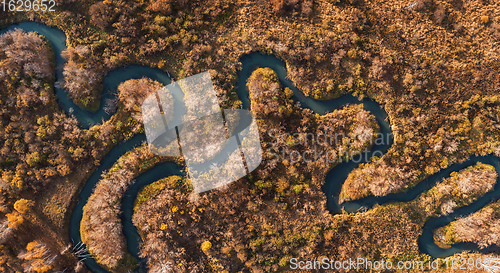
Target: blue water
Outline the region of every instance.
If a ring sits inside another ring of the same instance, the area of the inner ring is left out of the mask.
[[[350,94],[345,95],[339,98],[325,101],[319,101],[305,96],[295,87],[291,81],[286,79],[286,71],[284,63],[274,56],[257,53],[252,53],[241,58],[242,68],[238,73],[236,92],[243,103],[243,108],[248,109],[250,104],[246,82],[251,73],[258,67],[269,67],[276,71],[283,86],[288,87],[294,92],[294,100],[300,102],[301,106],[322,114],[338,109],[348,104],[363,104],[364,108],[374,115],[380,127],[382,136],[388,136],[392,136],[386,112],[375,101],[368,99],[359,100]],[[414,187],[405,192],[390,194],[384,197],[369,197],[339,205],[338,198],[342,185],[350,172],[359,166],[358,162],[344,162],[339,164],[327,173],[323,189],[327,197],[327,207],[333,213],[340,213],[342,208],[349,212],[354,212],[362,207],[369,208],[376,204],[382,204],[390,202],[406,202],[413,199],[423,192],[429,189],[440,180],[449,176],[451,172],[460,170],[477,162],[481,162],[493,165],[500,174],[500,159],[492,155],[483,157],[472,157],[464,162],[455,164],[424,180]],[[104,77],[101,105],[98,111],[92,112],[81,109],[70,100],[64,89],[55,88],[58,101],[62,109],[67,113],[75,116],[83,128],[88,128],[93,125],[100,123],[110,117],[103,109],[105,100],[113,97],[119,84],[125,80],[146,77],[159,81],[164,84],[169,84],[170,80],[167,73],[158,69],[137,65],[131,65],[111,72]],[[175,163],[168,162],[160,165],[140,175],[126,192],[122,202],[123,213],[121,217],[128,250],[139,262],[138,272],[145,272],[145,261],[138,257],[140,238],[131,221],[134,201],[141,188],[146,185],[167,176],[184,174],[183,168]],[[480,209],[490,202],[500,198],[500,183],[496,183],[493,191],[486,194],[472,204],[458,209],[453,213],[445,217],[437,217],[429,219],[424,226],[423,233],[419,238],[419,246],[421,251],[433,257],[442,257],[466,250],[479,251],[475,244],[457,244],[448,249],[442,249],[434,244],[432,233],[433,229],[446,225],[460,216],[472,213]],[[80,224],[82,217],[82,209],[100,178],[101,174],[107,170],[126,152],[141,144],[145,139],[145,135],[141,134],[115,146],[102,160],[100,165],[92,174],[80,192],[78,201],[71,216],[70,223],[70,240],[75,243],[81,241],[80,232]],[[35,23],[30,22],[12,25],[3,29],[0,33],[17,28],[27,31],[35,31],[44,36],[51,42],[55,52],[57,65],[56,80],[62,79],[62,69],[64,61],[59,53],[66,47],[65,34],[59,30]],[[385,153],[392,146],[393,140],[391,137],[385,143],[373,146],[366,159],[375,154]],[[93,260],[88,259],[84,261],[92,272],[107,272]],[[493,247],[482,251],[493,251],[497,249]]]

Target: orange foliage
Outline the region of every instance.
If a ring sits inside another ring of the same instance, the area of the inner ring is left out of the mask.
[[[30,200],[22,199],[20,199],[16,201],[14,205],[14,209],[18,212],[22,214],[29,212],[34,204],[34,202]]]
[[[9,222],[8,227],[11,228],[15,229],[19,227],[24,221],[24,219],[21,214],[20,214],[17,212],[12,212],[14,213],[10,213],[6,214],[7,218]]]
[[[158,12],[162,14],[167,15],[171,14],[172,10],[171,1],[169,0],[160,0],[158,1],[153,1],[150,6],[149,5],[147,11]]]
[[[29,263],[25,264],[25,269],[28,269],[29,272],[34,271],[39,273],[50,272],[53,268],[53,264],[57,256],[58,255],[51,255],[50,251],[45,244],[37,241],[33,241],[28,243],[26,247],[27,253],[20,256]]]

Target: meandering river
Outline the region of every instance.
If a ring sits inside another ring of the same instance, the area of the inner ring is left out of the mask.
[[[276,72],[282,85],[294,91],[293,99],[300,102],[301,106],[320,114],[333,111],[349,104],[362,104],[376,119],[380,126],[382,136],[392,136],[387,114],[375,101],[368,99],[361,100],[349,94],[336,99],[321,101],[304,96],[286,77],[285,63],[274,56],[252,53],[241,58],[242,70],[238,71],[237,92],[243,103],[243,108],[249,109],[250,104],[246,82],[251,73],[258,67],[270,67]],[[352,161],[340,163],[328,172],[323,189],[327,197],[327,207],[333,213],[341,212],[342,207],[349,212],[354,212],[361,208],[370,208],[374,205],[392,202],[406,202],[415,198],[455,171],[459,171],[478,162],[493,165],[500,175],[500,158],[490,155],[481,157],[473,157],[461,163],[455,164],[431,176],[405,192],[390,194],[383,197],[370,197],[338,205],[338,198],[341,188],[349,173],[360,165]],[[150,78],[166,85],[171,82],[167,73],[158,69],[139,65],[132,65],[114,70],[105,76],[100,109],[94,113],[81,109],[73,103],[64,89],[55,86],[55,91],[60,107],[69,115],[74,115],[78,120],[82,128],[87,128],[111,117],[103,109],[106,100],[113,97],[119,84],[129,79]],[[122,201],[123,213],[121,217],[128,250],[139,262],[138,272],[146,272],[145,260],[138,258],[140,238],[132,221],[134,202],[141,188],[164,177],[172,175],[184,175],[183,168],[175,163],[168,162],[157,166],[137,177],[134,184],[127,190]],[[435,258],[449,256],[465,250],[479,251],[475,244],[467,243],[456,244],[448,249],[439,248],[434,242],[432,233],[434,229],[444,226],[460,217],[477,211],[489,203],[500,198],[500,176],[493,189],[468,206],[461,207],[447,216],[433,217],[425,223],[422,234],[418,240],[420,250]],[[71,215],[69,230],[70,240],[76,244],[81,241],[80,230],[83,208],[99,180],[102,173],[107,170],[124,154],[146,140],[145,134],[140,134],[115,146],[102,160],[100,165],[92,174],[81,190],[78,201]],[[63,79],[62,70],[64,62],[60,52],[66,48],[66,35],[60,30],[32,22],[11,25],[1,30],[0,34],[13,29],[18,28],[28,32],[35,31],[44,36],[52,43],[56,58],[56,80]],[[373,146],[367,156],[384,154],[391,146],[393,141],[391,137]],[[88,259],[84,261],[92,272],[107,272],[92,259]],[[486,252],[498,249],[493,247],[480,252]]]

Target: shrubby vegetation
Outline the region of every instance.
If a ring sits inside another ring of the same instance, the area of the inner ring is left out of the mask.
[[[57,254],[53,254],[43,242],[34,241],[27,244],[26,251],[18,255],[18,259],[19,258],[25,261],[24,272],[35,272],[40,273],[49,272],[53,271],[53,265],[58,256]]]
[[[166,237],[153,233],[157,231],[163,234],[175,234],[176,238],[188,238],[201,235],[213,237],[202,225],[208,218],[197,224],[195,228],[181,229],[177,226],[186,226],[193,221],[197,223],[196,217],[202,217],[202,212],[211,205],[207,203],[203,206],[198,205],[191,198],[199,198],[190,194],[191,189],[188,182],[178,177],[171,177],[148,186],[139,194],[134,215],[134,222],[138,227],[145,241],[142,253],[149,259],[150,268],[171,268],[173,261],[180,268],[203,271],[203,266],[198,265],[198,256],[189,251],[183,251],[172,256],[170,250],[183,246],[186,242],[164,242],[158,239]],[[120,200],[126,188],[140,171],[153,166],[153,164],[139,170],[139,164],[154,158],[138,158],[140,156],[153,156],[144,146],[124,156],[104,175],[84,209],[84,216],[81,226],[82,238],[96,258],[98,262],[113,271],[119,271],[120,266],[127,257],[119,222]],[[296,138],[303,137],[320,125],[327,126],[334,132],[344,132],[346,136],[357,130],[370,131],[369,138],[353,145],[349,142],[329,143],[321,144],[319,150],[334,149],[344,144],[344,150],[355,151],[366,146],[372,139],[378,129],[374,118],[359,106],[353,106],[322,116],[317,116],[308,110],[303,110],[292,103],[290,90],[283,91],[273,71],[268,69],[261,69],[254,72],[249,82],[251,98],[268,106],[259,109],[252,104],[252,108],[258,119],[270,112],[277,114],[281,113],[290,117],[290,124],[274,122],[268,122],[268,129],[274,129],[278,132],[286,132],[297,123],[303,126],[302,135]],[[324,159],[322,161],[312,162],[310,166],[288,162],[280,163],[265,159],[266,165],[260,168],[250,188],[245,186],[241,194],[249,195],[248,190],[260,192],[257,197],[262,195],[267,202],[283,199],[283,207],[287,203],[291,204],[305,192],[315,198],[321,198],[321,182],[317,176],[315,182],[311,182],[312,177],[306,170],[313,169],[312,174],[325,172],[331,164]],[[140,94],[125,92],[129,85],[125,84],[120,87],[120,101],[134,112],[144,96]],[[313,143],[292,145],[281,139],[277,147],[289,150],[296,150],[314,149]],[[255,211],[248,201],[232,199],[225,206],[248,206],[247,215],[241,217],[251,219],[250,215]],[[170,211],[175,215],[184,215],[176,221],[162,215],[167,209],[169,202],[176,204]],[[200,244],[208,239],[191,242],[192,246],[184,249],[197,249],[198,253],[213,253],[208,250],[202,252]],[[189,206],[189,210],[176,212],[182,208],[179,200],[180,196],[195,206]],[[217,219],[222,208],[216,206],[210,208],[210,217]],[[220,258],[213,257],[207,261],[214,264],[215,268],[226,268],[215,261]],[[292,226],[280,228],[289,231],[291,236],[293,227],[291,218],[286,222]],[[270,137],[262,126],[261,137],[270,141]],[[286,173],[295,179],[291,182],[280,178]],[[272,102],[276,100],[267,92],[273,92],[280,97],[277,104]],[[285,221],[288,216],[280,211],[276,216]],[[143,80],[133,82],[140,86],[147,83]],[[165,246],[165,251],[158,251],[158,245]],[[211,244],[220,243],[217,239],[210,239]],[[276,208],[270,208],[268,213],[275,213]],[[158,210],[150,208],[153,201]],[[291,253],[292,249],[287,248],[284,253]],[[310,230],[304,224],[300,229]],[[264,263],[260,259],[251,263]],[[102,234],[107,234],[106,240],[102,239]],[[258,239],[258,234],[249,233],[253,236]],[[233,221],[226,223],[233,227]],[[303,202],[308,200],[304,195]],[[160,198],[167,198],[164,202]],[[251,266],[258,268],[257,264]]]
[[[341,159],[362,151],[374,142],[379,127],[373,116],[363,109],[362,105],[351,106],[320,116],[307,109],[300,108],[291,100],[292,92],[287,89],[283,90],[274,71],[268,68],[254,70],[247,84],[251,100],[251,110],[257,118],[263,152],[263,160],[261,165],[256,171],[257,176],[255,183],[265,192],[273,193],[274,188],[276,196],[288,195],[287,191],[294,192],[307,187],[312,183],[319,188],[323,184],[322,175]],[[367,131],[367,137],[357,138],[353,134],[362,131]],[[315,158],[316,154],[322,155]]]
[[[50,13],[29,14],[34,18],[59,26],[67,32],[71,47],[86,46],[91,53],[86,60],[100,74],[127,63],[142,63],[171,71],[175,77],[184,77],[213,68],[216,87],[224,105],[237,104],[233,88],[238,61],[242,54],[253,51],[272,52],[286,61],[289,76],[306,95],[323,99],[350,92],[360,96],[370,96],[382,104],[389,115],[397,141],[381,162],[366,165],[352,175],[346,185],[352,185],[352,189],[345,189],[345,199],[355,199],[371,194],[382,195],[410,187],[422,179],[453,163],[474,154],[494,153],[498,148],[496,120],[469,103],[478,98],[488,97],[495,101],[495,90],[499,79],[493,71],[499,65],[493,56],[495,51],[488,51],[497,41],[498,24],[489,12],[498,8],[496,4],[474,1],[463,4],[458,3],[419,1],[412,4],[401,0],[390,4],[379,0],[363,3],[356,1],[272,1],[252,4],[214,0],[210,1],[185,1],[141,2],[130,5],[122,1],[90,3],[78,9],[70,5],[64,7],[57,17]],[[377,182],[363,188],[359,188],[373,173]],[[497,109],[496,102],[491,102],[490,107]],[[488,17],[487,24],[482,18]]]
[[[67,61],[64,66],[63,74],[64,76],[64,87],[67,91],[72,99],[81,107],[91,109],[96,109],[99,107],[100,97],[100,89],[98,84],[100,77],[94,66],[89,61],[90,50],[84,45],[80,45],[75,48],[70,47],[64,50],[62,53],[63,58]]]
[[[90,253],[93,254],[97,262],[113,272],[122,272],[130,259],[127,253],[125,242],[125,238],[122,231],[120,218],[121,204],[121,199],[125,191],[132,182],[133,184],[133,178],[143,171],[166,159],[153,155],[145,144],[128,152],[117,161],[110,170],[103,174],[101,179],[94,190],[83,210],[83,216],[80,229],[82,240],[87,246]]]
[[[496,181],[497,175],[493,166],[479,163],[456,173],[452,173],[451,177],[444,179],[429,190],[421,194],[412,201],[403,203],[393,203],[374,207],[370,210],[353,214],[343,214],[335,217],[328,232],[329,238],[325,245],[334,247],[338,250],[330,251],[342,259],[348,259],[354,257],[363,257],[374,260],[383,258],[391,261],[395,264],[399,261],[407,261],[408,259],[427,262],[432,258],[419,252],[418,238],[422,232],[422,229],[428,218],[450,213],[449,209],[456,209],[471,203],[488,191],[491,190]],[[473,253],[460,253],[450,257],[450,260],[457,257],[463,258],[474,257],[474,259],[484,258],[488,255],[480,255]],[[439,262],[440,270],[446,269],[445,260],[440,258]],[[450,201],[456,202],[451,208],[449,205]],[[489,257],[498,257],[497,253]],[[447,268],[451,268],[450,262]]]
[[[366,165],[351,174],[344,190],[343,199],[354,199],[372,194],[381,195],[408,188],[441,169],[475,154],[500,154],[499,143],[498,56],[499,23],[498,18],[499,3],[492,1],[380,1],[309,1],[277,0],[251,3],[239,1],[110,1],[96,2],[60,0],[57,12],[1,13],[0,25],[16,20],[32,19],[56,26],[66,32],[70,49],[88,49],[85,58],[74,55],[74,65],[69,60],[69,80],[79,104],[91,107],[98,101],[99,88],[90,85],[86,91],[75,75],[92,78],[98,74],[97,84],[106,72],[128,63],[139,63],[166,69],[178,79],[214,68],[215,86],[224,108],[240,105],[233,89],[240,56],[251,51],[273,52],[286,62],[290,77],[306,95],[317,98],[330,98],[348,92],[373,98],[388,112],[396,142],[380,161]],[[318,252],[332,258],[367,257],[402,259],[429,259],[418,252],[416,241],[423,217],[403,204],[381,206],[364,213],[329,216],[325,209],[325,199],[320,189],[329,164],[304,166],[284,163],[263,166],[246,181],[237,182],[226,191],[232,194],[204,195],[199,206],[207,212],[206,232],[192,235],[196,242],[189,244],[174,236],[168,247],[186,260],[184,266],[196,268],[191,256],[206,261],[199,270],[227,268],[230,272],[235,268],[271,271],[290,256],[317,258]],[[2,115],[0,129],[11,135],[9,124],[19,132],[2,139],[8,149],[2,151],[2,178],[8,185],[8,194],[0,199],[1,215],[8,213],[20,219],[11,205],[18,199],[19,184],[27,191],[38,186],[39,192],[57,181],[73,177],[72,166],[85,166],[83,162],[97,163],[109,146],[138,131],[141,124],[120,111],[109,122],[88,131],[75,132],[71,139],[64,139],[64,132],[76,130],[73,121],[58,116],[51,91],[42,92],[52,84],[44,81],[39,89],[30,87],[39,85],[18,68],[2,82],[2,109],[8,109]],[[285,96],[276,96],[287,109],[275,109],[267,114],[278,115],[280,120],[260,121],[259,127],[286,132],[291,128],[305,132],[313,131],[323,118],[305,114],[299,117],[293,106]],[[35,238],[29,238],[18,247],[0,246],[0,268],[23,271],[16,254]],[[352,118],[362,112],[361,107],[351,106],[330,114],[329,121],[350,130]],[[24,141],[24,132],[37,134],[40,126],[40,135],[47,134],[42,141],[50,144],[34,155]],[[167,244],[159,231],[153,228],[151,241]],[[444,206],[438,201],[433,214],[454,206],[451,202]],[[277,147],[290,152],[291,140],[278,143]],[[20,96],[25,93],[24,81],[37,96]],[[53,138],[63,138],[64,148],[52,145]],[[236,215],[242,221],[232,226],[225,221]],[[153,262],[155,270],[165,270],[169,265]],[[203,253],[200,245],[207,240],[213,245]],[[218,207],[214,200],[236,204]],[[285,226],[270,225],[275,218],[281,220]],[[83,148],[72,152],[62,152],[66,147]],[[153,216],[164,217],[164,212],[150,212]],[[6,57],[0,54],[2,72]],[[140,207],[155,206],[144,201]],[[475,254],[458,254],[467,257],[480,256]],[[75,161],[81,151],[83,155],[81,161]],[[283,233],[282,238],[275,234],[275,229]],[[32,102],[38,96],[42,104]],[[227,234],[219,230],[225,224]],[[67,130],[58,129],[61,122]],[[22,107],[25,102],[34,107]],[[12,119],[10,113],[20,113]]]
[[[33,33],[27,34],[22,31],[18,30],[0,36],[1,52],[3,59],[0,71],[0,83],[5,91],[4,97],[0,101],[2,111],[0,122],[3,129],[0,133],[0,139],[2,143],[0,150],[0,160],[2,168],[2,179],[9,184],[12,191],[17,192],[27,188],[39,189],[53,177],[67,175],[74,164],[88,159],[90,155],[82,149],[86,146],[80,141],[84,134],[75,121],[54,110],[57,106],[52,91],[52,55],[45,45],[41,38]],[[77,152],[68,152],[67,146],[76,147]]]
[[[453,212],[455,208],[470,204],[489,191],[492,190],[496,182],[498,175],[493,166],[479,163],[474,166],[469,167],[457,173],[452,173],[450,178],[446,179],[438,184],[420,197],[420,206],[428,212],[432,212],[434,214],[446,215]]]
[[[464,217],[451,223],[440,230],[443,234],[442,238],[442,242],[449,244],[453,244],[463,242],[472,242],[477,244],[482,248],[483,248],[493,245],[500,245],[500,239],[498,238],[500,222],[500,204],[498,201],[488,205],[479,211],[473,214]]]
[[[348,178],[342,186],[341,201],[346,201],[358,199],[369,195],[382,196],[387,195],[388,193],[400,191],[406,187],[407,181],[415,180],[417,177],[414,172],[407,171],[397,166],[389,166],[386,161],[381,160],[374,163],[362,163],[359,168],[350,173]]]
[[[178,211],[179,207],[169,207],[167,201],[173,201],[172,197],[166,193],[177,195],[178,193],[175,189],[179,189],[178,185],[185,183],[183,178],[176,176],[171,176],[146,186],[142,189],[137,198],[134,208],[133,222],[143,239],[143,246],[141,252],[141,257],[147,257],[150,272],[174,271],[174,261],[173,256],[175,255],[172,247],[164,240],[162,235],[171,232],[177,231],[175,235],[182,235],[180,230],[175,227],[181,224],[176,222],[169,215],[159,218],[155,215],[161,207],[166,211],[163,212],[184,214],[184,211]],[[190,211],[185,214],[189,214],[194,219],[199,211]],[[152,213],[150,206],[146,206],[145,202],[155,206]],[[153,234],[152,230],[162,233],[160,234]],[[188,268],[186,263],[184,268]]]
[[[352,199],[372,194],[382,195],[409,187],[423,178],[472,154],[492,153],[497,150],[498,142],[495,138],[498,128],[486,124],[496,122],[463,106],[475,96],[494,96],[499,78],[493,72],[499,65],[493,57],[496,51],[488,51],[497,41],[498,23],[491,12],[497,9],[497,4],[471,0],[467,3],[418,1],[413,4],[400,0],[390,4],[379,0],[363,3],[356,1],[272,1],[252,4],[214,0],[210,1],[166,1],[159,3],[142,2],[129,5],[122,1],[89,3],[82,9],[67,5],[57,17],[49,13],[29,14],[33,17],[66,30],[72,47],[86,45],[92,53],[88,60],[98,72],[109,70],[126,63],[137,62],[167,69],[176,77],[188,76],[212,68],[219,72],[214,75],[217,91],[224,96],[224,104],[234,104],[235,94],[232,90],[238,61],[242,54],[252,51],[272,52],[286,61],[290,77],[305,94],[317,98],[329,98],[348,92],[363,96],[369,96],[381,103],[389,114],[397,142],[380,163],[365,166],[366,174],[357,173],[355,180],[363,181],[372,173],[388,173],[378,175],[377,189],[355,188],[345,198]],[[102,10],[111,11],[104,18]]]
[[[141,255],[148,258],[150,272],[162,269],[195,272],[239,271],[248,268],[256,272],[275,271],[288,263],[289,257],[307,257],[323,246],[324,240],[323,234],[332,218],[324,210],[324,195],[321,189],[323,182],[321,178],[331,166],[337,163],[336,158],[312,160],[307,164],[299,155],[316,148],[319,152],[344,150],[354,152],[369,145],[378,129],[375,119],[360,106],[350,106],[321,116],[296,106],[291,99],[291,91],[282,88],[274,71],[264,67],[253,72],[248,82],[252,111],[258,120],[264,153],[261,165],[248,179],[243,179],[223,188],[197,196],[183,186],[187,183],[179,177],[170,177],[147,186],[138,196],[133,220],[144,241]],[[343,137],[332,143],[313,143],[309,134],[318,134],[320,125],[334,132],[343,133]],[[288,156],[293,151],[298,151],[299,157],[295,163],[286,157],[275,160],[272,145],[276,151],[283,149]],[[346,141],[352,132],[369,131],[369,138],[360,143]],[[301,133],[291,138],[281,138],[280,133],[297,131]],[[275,141],[269,134],[270,130],[276,137]]]
[[[142,111],[141,107],[142,103],[147,96],[157,91],[163,87],[161,84],[150,79],[143,78],[138,80],[129,80],[120,84],[118,88],[119,93],[118,94],[119,100],[123,105],[124,111],[130,114],[132,118],[142,124]]]
[[[41,197],[46,189],[52,187],[55,181],[67,178],[76,164],[82,164],[99,157],[88,152],[88,148],[91,144],[92,136],[81,130],[75,120],[62,114],[57,105],[53,92],[54,56],[43,38],[36,34],[16,30],[0,35],[0,87],[2,94],[0,102],[0,223],[1,250],[0,267],[5,272],[47,272],[75,262],[71,255],[63,255],[58,259],[47,264],[32,259],[35,255],[24,261],[19,255],[28,242],[39,239],[50,242],[47,247],[55,250],[65,244],[62,235],[54,236],[59,230],[47,219],[43,215],[40,204]],[[62,222],[64,215],[57,215],[57,220]],[[100,147],[95,147],[95,152],[99,152]],[[32,233],[37,229],[40,233]]]
[[[478,163],[477,165],[467,168],[459,173],[453,172],[450,177],[437,185],[422,197],[422,202],[425,202],[421,206],[426,208],[427,211],[432,212],[436,211],[439,213],[448,214],[454,211],[452,210],[459,205],[468,204],[492,189],[496,181],[497,174],[493,166]],[[379,192],[382,188],[382,184],[393,187],[402,186],[402,184],[397,184],[395,180],[390,181],[387,171],[389,169],[386,165],[383,173],[380,172],[382,167],[374,167],[376,164],[364,164],[369,166],[363,169],[363,166],[359,169],[353,171],[346,182],[343,186],[343,191],[341,194],[341,200],[347,196],[356,196],[349,192],[353,191],[359,195],[359,191],[356,191],[356,187],[361,188],[368,183],[368,189],[373,189],[372,192],[376,196],[385,195]],[[403,176],[402,171],[399,173],[394,173],[392,177],[399,177]],[[363,178],[355,178],[362,172]],[[371,180],[367,180],[368,170]],[[384,192],[386,194],[397,190]],[[352,185],[356,182],[356,186]],[[438,202],[437,204],[432,202]]]
[[[85,207],[80,229],[82,240],[88,247],[89,252],[96,256],[96,261],[113,272],[119,272],[129,265],[130,257],[127,253],[124,236],[121,229],[120,216],[120,202],[123,194],[129,185],[133,182],[133,178],[142,172],[154,166],[158,163],[167,160],[151,153],[146,144],[129,152],[120,158],[107,173],[103,174],[101,179],[94,190]],[[137,80],[129,80],[119,85],[118,89],[119,93],[120,113],[126,112],[129,117],[128,121],[132,128],[128,127],[123,128],[123,132],[129,137],[142,130],[141,104],[146,97],[159,89],[162,85],[149,79],[141,79]],[[106,233],[106,241],[102,236]]]
[[[499,109],[499,99],[498,95],[482,96],[476,94],[469,99],[453,106],[459,113],[450,117],[437,131],[425,136],[421,135],[425,131],[423,127],[407,134],[398,130],[409,130],[414,125],[420,126],[418,122],[424,122],[426,127],[433,126],[437,123],[430,118],[422,115],[418,118],[403,119],[402,125],[397,125],[398,119],[393,126],[395,137],[395,144],[388,152],[381,161],[364,165],[351,173],[343,187],[343,199],[358,199],[372,194],[377,195],[383,195],[403,189],[411,187],[425,178],[452,164],[463,160],[471,155],[482,155],[491,154],[500,155],[500,144],[496,136],[500,133],[496,119]],[[374,174],[374,181],[378,181],[380,185],[365,184],[359,187],[361,181],[371,181],[372,174]],[[413,138],[419,135],[425,139],[425,145],[411,140],[408,136]],[[415,158],[429,159],[428,164],[422,161],[416,162]]]
[[[170,176],[165,178],[150,184],[150,185],[146,186],[140,191],[138,195],[134,207],[135,212],[142,203],[148,200],[148,199],[152,199],[156,196],[168,186],[172,188],[188,192],[192,190],[190,186],[190,182],[186,179],[179,176]]]
[[[263,119],[267,122],[259,122],[259,128],[266,140],[275,139],[271,142],[280,142],[292,147],[298,145],[303,146],[307,149],[312,149],[315,145],[319,145],[326,149],[330,146],[348,154],[353,154],[363,150],[373,143],[379,130],[378,125],[374,117],[364,110],[362,105],[351,105],[324,115],[313,114],[310,110],[301,108],[291,100],[293,93],[287,88],[283,91],[277,79],[275,72],[268,68],[256,70],[249,79],[247,86],[252,100],[251,107],[252,111],[258,119]],[[288,123],[282,122],[284,118],[288,118]]]
[[[394,262],[407,259],[410,254],[414,260],[428,261],[429,257],[419,253],[417,239],[426,220],[430,217],[448,213],[452,210],[471,203],[494,186],[497,175],[492,165],[478,164],[453,174],[411,202],[379,206],[365,213],[344,214],[331,217],[322,210],[324,203],[319,188],[323,182],[317,178],[325,174],[319,170],[329,169],[325,163],[311,165],[305,172],[303,164],[288,164],[285,159],[276,164],[265,153],[263,163],[248,181],[240,181],[224,189],[199,196],[187,193],[181,194],[165,182],[154,183],[154,189],[162,188],[161,192],[148,200],[139,202],[134,215],[134,223],[141,232],[144,243],[142,255],[147,257],[151,269],[166,268],[173,270],[199,272],[209,269],[215,271],[237,271],[246,268],[259,272],[275,271],[287,264],[290,257],[313,258],[319,254],[342,260],[360,256],[370,259],[388,259]],[[258,69],[251,75],[248,85],[252,102],[251,109],[259,120],[263,145],[270,139],[265,130],[275,129],[289,133],[292,122],[300,120],[300,124],[315,127],[314,120],[331,121],[330,126],[340,126],[351,120],[349,108],[320,117],[309,118],[307,110],[297,111],[283,92],[273,72],[268,69]],[[280,109],[283,104],[291,109],[289,123],[284,123],[278,116],[287,113]],[[312,174],[312,181],[301,183],[301,176],[293,176],[296,169],[300,175]],[[279,147],[290,147],[291,141],[283,140]],[[211,249],[202,250],[205,241],[210,241]],[[356,126],[346,125],[340,128],[350,129],[360,127],[361,123]],[[361,108],[351,106],[358,113],[363,112]],[[300,149],[308,149],[307,145],[303,145]],[[343,131],[335,127],[337,132]],[[223,234],[218,238],[215,234]]]
[[[39,35],[16,30],[0,35],[0,89],[5,91],[0,99],[0,239],[2,245],[2,265],[6,272],[22,269],[23,262],[16,257],[28,242],[39,240],[55,251],[62,251],[67,245],[64,224],[72,198],[94,166],[99,164],[103,155],[116,143],[141,131],[143,125],[127,113],[128,109],[120,107],[116,115],[101,125],[94,126],[87,130],[82,130],[75,118],[66,116],[58,107],[53,91],[54,57],[49,47]],[[76,262],[70,251],[52,264],[51,270],[57,270],[63,267],[73,267]],[[35,234],[29,230],[44,230]]]

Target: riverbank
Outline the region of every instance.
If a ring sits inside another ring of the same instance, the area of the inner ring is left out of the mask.
[[[333,13],[344,11],[360,20],[349,22],[350,16],[338,16],[327,22],[313,22],[292,16],[285,20],[279,15],[266,15],[264,6],[222,8],[222,15],[215,20],[215,29],[223,30],[235,26],[231,31],[217,33],[217,41],[205,39],[195,33],[208,18],[197,20],[184,13],[161,17],[151,16],[155,23],[152,28],[142,24],[151,36],[137,47],[115,28],[92,26],[87,13],[90,3],[80,3],[84,17],[71,16],[66,13],[52,19],[71,33],[67,39],[76,45],[87,45],[96,53],[94,63],[102,62],[108,68],[128,63],[130,52],[141,52],[141,57],[158,54],[170,46],[179,50],[178,58],[168,59],[177,61],[179,76],[191,75],[207,67],[217,67],[216,89],[225,104],[235,105],[235,95],[247,89],[233,88],[241,53],[256,50],[274,53],[284,59],[294,81],[310,97],[294,91],[295,99],[305,107],[324,114],[344,102],[360,103],[356,97],[346,96],[324,103],[309,98],[325,97],[340,90],[374,98],[379,104],[365,101],[364,105],[373,113],[381,125],[394,133],[395,143],[386,149],[381,164],[369,163],[357,172],[356,181],[371,181],[370,172],[392,175],[382,177],[381,188],[390,189],[391,182],[398,181],[395,191],[404,190],[405,199],[428,190],[428,177],[437,177],[476,161],[464,160],[472,155],[498,154],[498,127],[494,117],[498,114],[499,99],[494,92],[497,80],[488,74],[495,67],[489,55],[479,49],[494,42],[482,34],[490,29],[469,18],[460,19],[467,27],[457,32],[426,22],[423,29],[413,27],[432,10],[410,10],[402,15],[406,25],[392,19],[394,3],[372,3],[366,6],[339,6],[319,1],[315,10],[327,10]],[[309,258],[318,252],[337,258],[355,257],[357,246],[363,246],[363,255],[369,258],[392,257],[396,260],[429,258],[420,252],[429,241],[417,244],[420,231],[413,218],[419,215],[405,215],[401,206],[390,206],[381,213],[358,213],[353,216],[345,214],[332,216],[326,215],[325,202],[334,213],[343,211],[338,204],[336,187],[341,186],[351,171],[357,168],[357,164],[346,164],[326,176],[325,197],[321,189],[325,172],[316,174],[311,166],[303,177],[293,175],[297,167],[290,164],[280,176],[269,180],[264,167],[226,192],[209,194],[203,205],[210,208],[205,225],[210,228],[217,228],[209,219],[219,217],[227,224],[231,240],[217,237],[199,238],[187,250],[207,260],[207,265],[226,266],[238,258],[240,267],[268,271],[286,264],[290,256]],[[252,60],[276,67],[281,82],[286,82],[284,65],[269,55],[241,57],[242,72]],[[111,165],[137,138],[132,137],[129,142],[114,151],[97,175]],[[428,240],[427,231],[451,219],[443,218],[431,219],[424,226],[422,240]],[[344,209],[355,211],[368,203],[368,199],[344,203]],[[458,213],[476,209],[484,204],[491,195],[486,195]],[[342,196],[347,200],[379,193],[366,186],[362,195]],[[224,219],[225,212],[245,224],[240,230],[232,221]],[[212,251],[200,251],[200,242],[211,241]],[[130,70],[118,70],[117,74],[133,71],[143,72],[149,68],[135,67]],[[84,127],[101,121],[88,119],[82,114]],[[290,127],[300,131],[312,121],[307,121]],[[435,37],[444,37],[449,43],[435,43]],[[265,23],[265,28],[238,20]],[[260,20],[248,20],[249,15],[259,14]],[[475,51],[468,48],[457,49],[463,45],[477,47]],[[391,199],[394,191],[381,191]],[[452,248],[446,256],[464,249]],[[458,54],[462,63],[455,63],[454,54]],[[465,5],[464,9],[470,14],[472,5]],[[157,37],[155,33],[168,33],[167,37]],[[480,43],[469,37],[483,37]],[[218,206],[209,202],[231,203]],[[414,173],[407,179],[401,173]],[[163,48],[162,39],[171,43]],[[71,19],[86,21],[80,25]],[[74,107],[75,115],[79,115],[79,107]],[[113,143],[120,143],[120,137],[115,137]],[[316,80],[321,81],[318,87],[313,85]],[[337,123],[348,122],[339,117]],[[383,123],[388,117],[392,125]],[[70,6],[70,12],[76,12],[74,6]],[[145,52],[148,47],[157,51]],[[387,232],[376,235],[379,229]],[[127,35],[131,37],[147,37],[139,35]],[[469,30],[479,35],[468,35]],[[397,171],[388,172],[387,166]],[[333,67],[341,69],[338,75]],[[432,34],[422,36],[421,31]],[[82,189],[83,197],[88,189]]]

